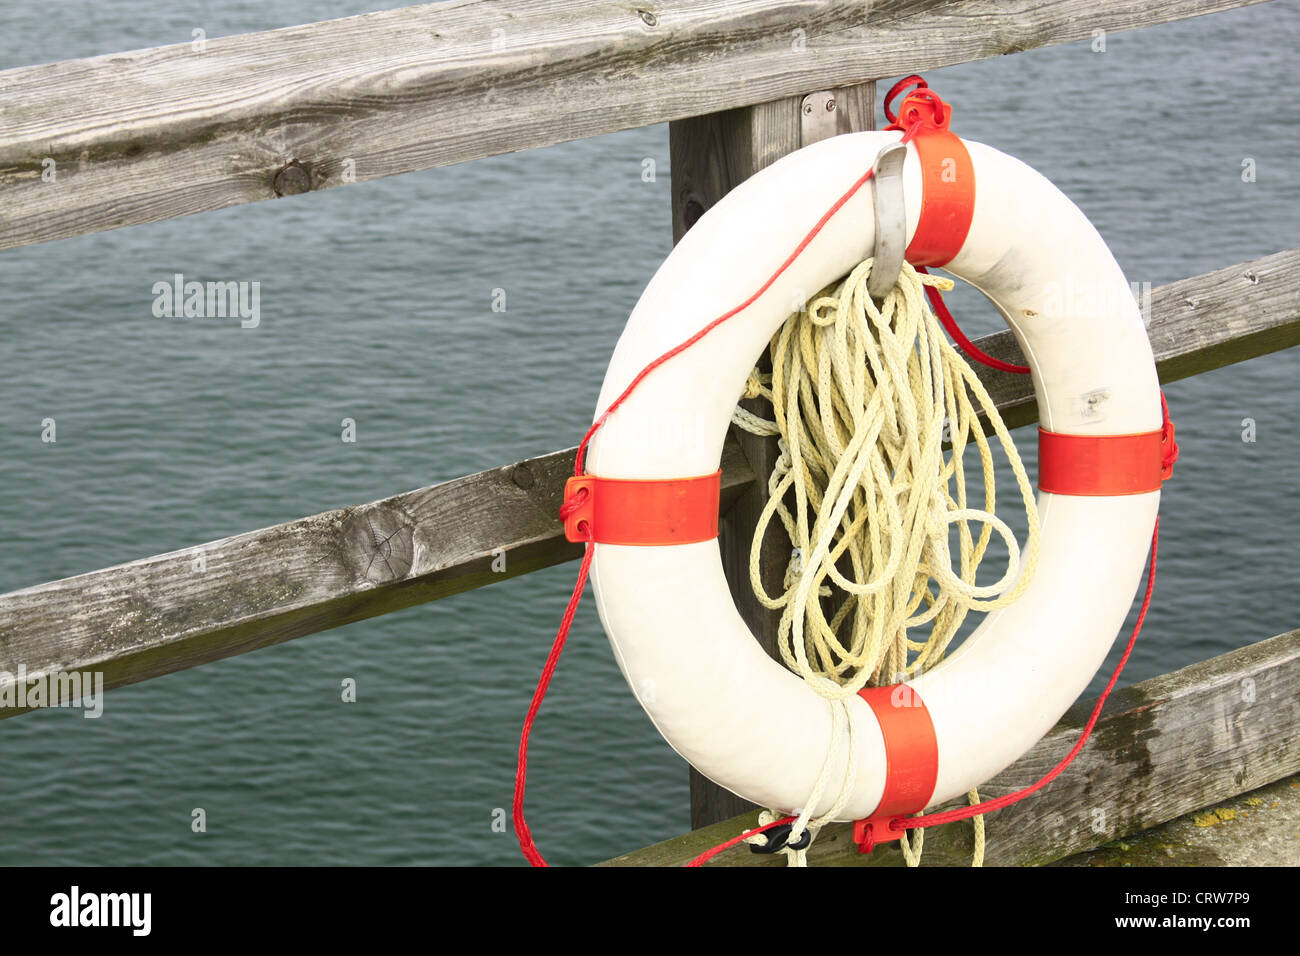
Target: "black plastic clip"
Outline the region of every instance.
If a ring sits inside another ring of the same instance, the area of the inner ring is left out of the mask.
[[[784,849],[797,850],[804,850],[811,844],[812,838],[811,831],[805,827],[798,841],[792,845],[788,843],[793,824],[785,823],[771,828],[763,833],[768,839],[767,845],[749,844],[751,853],[762,854],[771,854],[779,852]]]

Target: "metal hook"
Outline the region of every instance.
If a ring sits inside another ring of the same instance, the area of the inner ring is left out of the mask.
[[[897,282],[905,256],[907,225],[902,174],[907,148],[902,142],[894,142],[882,148],[875,159],[872,178],[875,221],[875,243],[873,253],[874,260],[867,287],[868,292],[874,300],[882,300]]]

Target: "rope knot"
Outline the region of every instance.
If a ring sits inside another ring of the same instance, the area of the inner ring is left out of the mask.
[[[1162,427],[1162,480],[1168,480],[1172,475],[1173,465],[1179,460],[1180,450],[1175,438],[1175,427],[1170,417],[1167,401],[1162,390],[1161,397],[1163,422]]]
[[[590,495],[589,489],[585,487],[579,487],[575,493],[563,501],[558,513],[562,523],[565,522],[585,504]],[[590,536],[590,528],[587,521],[583,520],[578,523],[577,527],[579,532],[585,536]]]
[[[750,845],[751,854],[773,854],[779,852],[785,855],[789,866],[806,866],[806,852],[816,836],[814,826],[799,826],[797,818],[787,817],[782,818],[772,811],[765,809],[760,812],[756,831],[748,831],[743,841]]]
[[[825,327],[834,325],[837,317],[838,299],[829,296],[817,299],[807,308],[806,313],[808,317],[815,326]]]
[[[590,493],[587,488],[581,487],[571,496],[564,501],[559,510],[559,516],[562,520],[566,520],[574,514],[586,501]]]
[[[910,134],[922,128],[933,130],[948,130],[952,112],[951,106],[941,99],[935,91],[929,88],[925,80],[918,76],[911,75],[897,82],[886,95],[884,106],[886,117],[891,123],[885,129],[903,131]],[[896,115],[892,109],[892,102],[902,91],[908,88],[912,89],[903,99]]]

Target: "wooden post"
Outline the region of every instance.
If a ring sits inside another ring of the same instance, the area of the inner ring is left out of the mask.
[[[892,0],[880,3],[771,0],[692,0],[637,6],[616,0],[495,0],[420,5],[208,41],[200,54],[190,42],[0,71],[0,249],[159,220],[539,147],[830,88],[1043,47],[1244,6],[1261,0],[1038,0],[999,4],[983,0]],[[773,147],[794,148],[779,137],[765,137]]]
[[[669,125],[674,243],[729,190],[781,157],[828,134],[860,131],[875,128],[875,82],[824,92],[675,121]],[[748,570],[752,535],[767,496],[767,478],[778,454],[776,439],[765,439],[732,429],[757,479],[724,516],[719,530],[723,563],[732,595],[743,618],[766,651],[775,658],[778,615],[761,606],[751,591]],[[754,806],[690,768],[691,826],[697,828],[741,814]],[[764,540],[760,560],[762,579],[769,594],[781,588],[790,553],[790,544],[779,531]],[[746,403],[752,410],[767,414],[759,402]],[[825,113],[835,113],[833,126],[827,123]]]

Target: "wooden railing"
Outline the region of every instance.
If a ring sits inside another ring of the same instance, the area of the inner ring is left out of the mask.
[[[699,0],[619,5],[601,0],[507,0],[439,3],[272,31],[0,72],[0,249],[295,194],[669,120],[676,239],[733,186],[790,151],[826,135],[872,128],[876,79],[1242,6],[1249,0],[880,0],[871,3],[794,0]],[[430,487],[0,596],[0,681],[61,671],[102,671],[106,688],[121,686],[445,596],[577,557],[556,516],[572,448]],[[1092,845],[1299,770],[1300,750],[1278,746],[1276,727],[1295,728],[1299,672],[1296,632],[1121,692],[1081,761],[1033,801],[1005,810],[990,826],[991,862],[1033,863]],[[1149,333],[1163,382],[1300,344],[1300,248],[1160,286],[1150,296]],[[738,607],[764,648],[774,651],[775,619],[747,590],[748,539],[764,502],[775,442],[738,433],[723,448],[722,557]],[[1055,759],[1078,729],[1077,712],[984,790],[994,795],[1020,786]],[[1100,780],[1115,811],[1103,829],[1032,816],[1076,800],[1081,780]],[[1038,418],[1032,388],[1023,378],[977,369],[1009,425],[1024,425]],[[692,820],[696,827],[733,817],[748,805],[693,773]],[[707,830],[614,862],[678,862],[713,835]],[[1151,768],[1143,802],[1122,793],[1136,747]],[[1241,679],[1271,687],[1244,711],[1230,708],[1230,682]],[[813,858],[851,863],[843,834],[831,831],[818,842]],[[927,839],[930,858],[961,855],[959,828]],[[979,340],[985,352],[1019,361],[1015,339],[1007,331]],[[787,555],[773,542],[761,559],[770,588],[778,585]],[[808,122],[805,95],[832,106],[833,123]],[[1237,721],[1227,738],[1194,716],[1212,711]],[[1178,764],[1193,747],[1214,754],[1184,773]],[[57,189],[41,175],[51,162],[58,168]]]
[[[618,2],[607,0],[507,0],[430,4],[245,35],[0,71],[0,249],[148,222],[742,107],[906,73],[1078,40],[1098,29],[1115,32],[1246,5],[1256,0],[959,0],[717,0]],[[58,188],[41,180],[46,159],[56,162]]]

